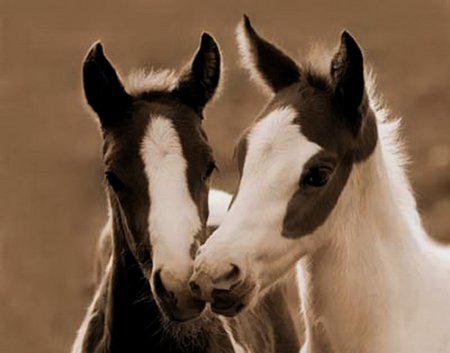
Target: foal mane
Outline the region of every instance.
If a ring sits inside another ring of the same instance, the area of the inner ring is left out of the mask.
[[[375,114],[378,128],[379,143],[381,148],[382,156],[393,188],[395,188],[401,201],[401,207],[417,225],[421,224],[420,216],[417,209],[417,205],[409,178],[408,173],[408,168],[411,161],[406,151],[405,141],[402,135],[402,119],[393,115],[387,106],[383,97],[376,92],[376,78],[372,68],[369,66],[365,73],[366,90],[370,106]]]

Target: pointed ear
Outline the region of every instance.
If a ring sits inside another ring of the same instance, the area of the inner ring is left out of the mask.
[[[213,37],[207,33],[202,33],[200,45],[191,63],[181,76],[177,87],[174,92],[187,104],[191,106],[196,110],[201,113],[206,105],[214,95],[219,84],[221,73],[221,56],[219,47]]]
[[[341,42],[338,51],[333,58],[331,65],[331,75],[335,90],[334,95],[335,101],[338,106],[343,112],[349,120],[349,125],[356,136],[359,131],[362,123],[363,112],[367,105],[365,102],[367,98],[365,94],[364,71],[363,55],[361,50],[354,38],[348,32],[343,31],[341,35]]]
[[[248,17],[245,14],[243,20],[237,29],[237,37],[240,54],[245,67],[251,72],[252,76],[263,82],[264,86],[268,87],[271,92],[276,92],[296,82],[300,79],[300,70],[297,64],[277,47],[260,37],[253,28]]]
[[[104,129],[114,124],[117,120],[121,118],[131,102],[131,98],[125,90],[115,70],[104,54],[103,48],[100,42],[96,42],[90,49],[84,61],[83,68],[83,82],[84,92],[88,103],[97,114]]]

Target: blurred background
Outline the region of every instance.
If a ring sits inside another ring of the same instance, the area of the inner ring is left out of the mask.
[[[226,71],[222,95],[208,108],[206,126],[221,172],[215,176],[215,185],[233,191],[235,184],[235,167],[230,157],[239,134],[263,106],[265,99],[238,64],[234,30],[243,13],[249,14],[255,27],[264,35],[280,44],[290,54],[299,57],[318,41],[334,47],[343,28],[350,29],[365,50],[366,58],[376,67],[378,87],[395,115],[404,117],[404,135],[412,159],[410,174],[426,227],[438,240],[450,240],[450,0],[382,0],[248,1],[244,0],[212,1],[132,0],[122,1],[0,0],[0,353],[45,353],[68,352],[92,294],[91,278],[95,243],[106,216],[105,199],[101,184],[103,175],[100,154],[100,135],[81,94],[80,67],[83,57],[93,41],[101,39],[109,56],[123,74],[136,67],[178,67],[184,64],[196,50],[201,32],[207,30],[215,36],[222,48]]]

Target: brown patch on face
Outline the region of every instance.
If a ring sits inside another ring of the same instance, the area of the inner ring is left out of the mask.
[[[299,187],[288,203],[287,209],[283,223],[283,228],[282,235],[288,238],[295,238],[310,234],[318,227],[323,224],[335,206],[352,170],[352,160],[348,157],[344,157],[337,162],[331,175],[329,182],[324,186],[319,188],[305,185],[300,177]],[[305,166],[305,174],[309,172],[309,168],[316,168],[325,162],[322,158],[328,154],[325,150],[317,154],[310,159]]]
[[[295,121],[299,126],[300,131],[308,140],[321,146],[323,150],[314,156],[305,164],[303,172],[299,179],[299,186],[289,202],[283,224],[283,237],[294,238],[310,234],[322,224],[324,223],[336,204],[340,195],[346,184],[354,164],[362,162],[368,158],[373,152],[377,143],[377,128],[374,113],[366,106],[361,128],[357,136],[348,128],[345,117],[338,107],[334,104],[332,87],[325,79],[310,72],[306,78],[301,82],[280,93],[273,104],[278,105],[290,105],[298,111],[298,117]],[[319,187],[306,186],[302,181],[309,171],[324,166],[332,170],[326,185]]]

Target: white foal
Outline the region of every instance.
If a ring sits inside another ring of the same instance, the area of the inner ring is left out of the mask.
[[[203,297],[214,303],[219,292],[222,300],[226,295],[230,308],[250,307],[298,263],[299,287],[306,324],[307,341],[301,352],[368,353],[450,353],[450,250],[434,243],[424,231],[403,165],[404,159],[397,140],[398,121],[387,121],[387,113],[377,105],[365,85],[363,58],[359,45],[347,32],[343,32],[339,48],[326,72],[322,73],[310,65],[299,66],[277,48],[259,36],[245,17],[237,35],[246,66],[274,94],[264,111],[239,142],[237,153],[241,177],[237,195],[221,226],[201,248],[195,262],[194,280],[201,289]]]

